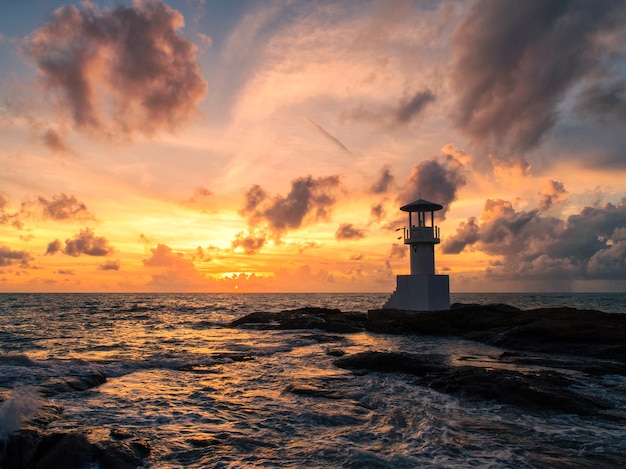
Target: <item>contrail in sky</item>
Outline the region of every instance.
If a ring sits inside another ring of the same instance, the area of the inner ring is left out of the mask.
[[[351,156],[353,156],[352,152],[338,139],[331,134],[327,131],[321,126],[311,119],[307,117],[305,117],[306,122],[316,129],[326,138]]]

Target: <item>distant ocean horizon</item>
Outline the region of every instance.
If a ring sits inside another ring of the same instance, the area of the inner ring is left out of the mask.
[[[212,292],[56,292],[0,292],[0,295],[109,295],[154,296],[181,295],[228,297],[266,297],[265,303],[272,310],[286,309],[300,307],[307,298],[313,302],[305,306],[317,306],[338,308],[343,310],[348,304],[353,308],[362,304],[362,311],[381,308],[392,292],[373,292],[369,293],[349,292],[332,293],[318,292]],[[580,309],[590,309],[613,313],[626,313],[626,292],[450,292],[450,304],[507,304],[522,309],[530,309],[554,307],[570,307]],[[275,304],[278,308],[271,308],[271,297],[281,299]],[[290,298],[294,301],[284,301]]]

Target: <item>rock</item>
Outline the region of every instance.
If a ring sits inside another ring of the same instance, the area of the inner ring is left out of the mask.
[[[135,469],[138,467],[143,466],[145,458],[149,457],[150,451],[150,447],[148,442],[141,439],[128,437],[122,441],[104,441],[96,444],[99,469]]]
[[[368,313],[367,330],[380,333],[455,336],[511,349],[558,354],[576,354],[593,357],[617,360],[623,363],[626,359],[626,315],[570,308],[544,308],[525,311],[506,305],[457,305],[454,309],[434,312],[412,312],[392,310],[373,310]]]
[[[318,329],[326,332],[341,333],[363,332],[367,319],[367,314],[355,312],[342,312],[336,309],[308,307],[274,313],[262,312],[256,312],[249,314],[230,323],[230,327],[242,327],[260,329],[293,330],[308,329]]]
[[[396,352],[382,352],[370,351],[342,357],[338,359],[334,362],[337,367],[353,370],[364,370],[380,372],[394,372],[403,373],[420,376],[434,372],[441,372],[446,370],[450,367],[445,364],[446,359],[444,356],[432,354],[416,354]]]
[[[54,433],[45,436],[37,448],[37,452],[34,469],[83,469],[95,463],[97,459],[95,448],[84,435],[74,432],[68,433]]]
[[[387,373],[403,373],[418,376],[417,385],[428,387],[441,392],[478,400],[493,400],[500,403],[513,405],[532,411],[550,411],[583,415],[595,415],[612,408],[610,404],[599,399],[591,399],[572,391],[570,387],[576,383],[561,373],[550,371],[541,371],[533,373],[524,373],[503,369],[486,369],[481,367],[449,365],[444,356],[429,354],[422,355],[405,353],[377,352],[363,352],[334,360],[337,366],[359,372],[363,370]]]
[[[531,374],[501,369],[487,369],[476,367],[464,366],[462,367],[453,367],[446,371],[429,376],[418,381],[418,384],[430,387],[439,391],[479,400],[494,400],[499,403],[512,405],[533,411],[552,411],[582,415],[595,415],[612,408],[610,404],[599,399],[593,400],[570,390],[573,381],[558,373],[549,371],[543,371]]]
[[[46,397],[51,397],[61,393],[70,392],[83,391],[100,385],[106,382],[106,377],[103,373],[92,373],[94,374],[57,377],[49,378],[40,385],[39,388],[40,393]]]
[[[38,431],[34,429],[24,429],[13,433],[3,440],[0,439],[0,467],[4,469],[19,469],[32,467],[35,459],[35,454],[38,446],[41,441],[42,437]]]
[[[326,389],[322,387],[318,386],[303,384],[291,384],[286,387],[284,392],[288,392],[292,394],[297,395],[311,397],[318,397],[330,399],[343,399],[344,397],[331,390]]]

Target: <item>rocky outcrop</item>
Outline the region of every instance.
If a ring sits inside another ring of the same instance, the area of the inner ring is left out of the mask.
[[[454,305],[450,310],[430,312],[417,312],[393,310],[372,310],[367,313],[349,312],[344,313],[337,309],[315,308],[303,308],[274,313],[266,312],[255,312],[233,321],[229,326],[259,329],[317,329],[328,332],[341,333],[359,332],[365,330],[379,333],[454,336],[514,350],[558,354],[566,354],[616,360],[626,363],[626,315],[570,308],[544,308],[524,311],[508,305],[496,304],[492,305]]]
[[[337,309],[307,307],[279,312],[256,312],[249,314],[230,323],[230,327],[238,327],[258,329],[294,330],[303,329],[319,329],[327,332],[342,333],[359,332],[365,330],[367,319],[366,313],[350,312],[343,312]]]
[[[545,308],[523,311],[507,305],[458,305],[450,310],[433,312],[411,312],[392,310],[375,310],[368,313],[367,329],[374,332],[398,334],[417,334],[459,337],[509,349],[556,354],[570,354],[623,361],[626,360],[626,315],[570,308]]]
[[[123,439],[118,438],[112,431],[109,439],[93,441],[89,438],[88,432],[82,433],[78,431],[64,432],[49,432],[34,428],[27,428],[10,434],[4,442],[0,442],[0,466],[4,469],[22,469],[26,468],[45,469],[83,469],[87,467],[98,467],[102,469],[134,469],[143,465],[150,452],[150,446],[145,440],[133,434],[127,433]]]
[[[356,354],[342,357],[333,362],[339,367],[352,370],[358,374],[370,372],[401,373],[416,376],[415,384],[432,388],[441,392],[455,395],[474,400],[491,400],[504,404],[514,405],[532,411],[548,411],[586,415],[597,415],[613,408],[610,404],[598,398],[591,398],[572,390],[575,381],[565,374],[555,371],[543,370],[530,373],[523,373],[502,368],[486,368],[475,366],[451,366],[445,357],[440,355],[387,352],[363,352]]]

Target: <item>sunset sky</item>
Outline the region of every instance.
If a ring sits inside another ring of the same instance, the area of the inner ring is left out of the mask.
[[[449,274],[452,292],[543,291],[626,291],[626,1],[495,0],[463,1],[261,1],[181,0],[111,1],[3,0],[0,9],[0,292],[392,292],[396,275],[408,273],[408,250],[396,237],[409,218],[398,207],[421,197],[445,206],[435,217],[443,241],[436,249],[437,273]]]

